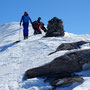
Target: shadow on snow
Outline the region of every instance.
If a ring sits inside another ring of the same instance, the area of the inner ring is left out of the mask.
[[[14,43],[11,43],[7,45],[1,46],[0,48],[0,52],[2,52],[8,49],[8,48],[13,46],[17,44],[18,43],[12,42]]]

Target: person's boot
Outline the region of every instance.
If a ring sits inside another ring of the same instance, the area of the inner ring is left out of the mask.
[[[28,39],[28,35],[26,35],[26,39]]]
[[[24,34],[24,41],[26,38],[26,34]]]

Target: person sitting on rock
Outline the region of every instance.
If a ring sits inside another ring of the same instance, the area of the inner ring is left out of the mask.
[[[40,23],[41,17],[39,17],[38,20],[37,20],[33,22],[32,21],[32,25],[34,30],[34,35],[39,34],[43,33],[41,32],[39,26],[40,28],[41,21]]]

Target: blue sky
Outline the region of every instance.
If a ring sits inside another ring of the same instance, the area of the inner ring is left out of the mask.
[[[23,16],[24,11],[27,11],[28,12],[30,17],[31,17],[32,21],[36,20],[39,17],[41,17],[43,22],[44,22],[46,26],[47,25],[49,20],[53,18],[53,17],[57,17],[63,20],[63,23],[65,31],[70,33],[81,34],[90,34],[90,0],[0,0],[0,24],[12,22],[19,22],[21,18],[22,14]]]

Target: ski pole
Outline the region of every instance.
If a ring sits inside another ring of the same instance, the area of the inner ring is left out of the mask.
[[[20,40],[20,35],[21,29],[20,27],[19,34],[19,42]]]

